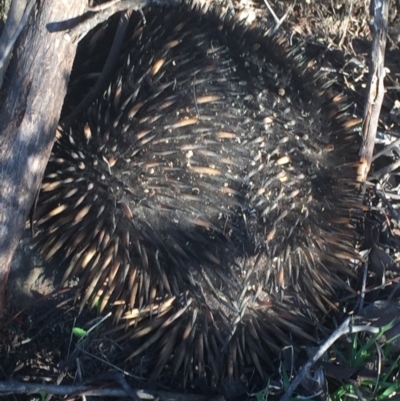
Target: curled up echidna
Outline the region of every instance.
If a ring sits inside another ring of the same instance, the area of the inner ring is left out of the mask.
[[[283,38],[267,34],[256,26],[246,27],[227,16],[222,18],[213,13],[202,14],[186,5],[176,8],[151,8],[144,11],[146,25],[139,16],[132,17],[132,31],[108,87],[86,111],[59,133],[45,176],[37,207],[38,249],[46,260],[61,260],[64,281],[73,276],[79,277],[81,304],[112,310],[115,323],[134,346],[130,357],[146,361],[151,380],[170,368],[169,382],[177,386],[196,382],[217,389],[225,379],[243,380],[248,384],[263,381],[274,368],[274,362],[282,347],[297,341],[313,341],[313,331],[320,316],[334,309],[338,290],[349,291],[348,278],[354,275],[348,261],[354,257],[355,231],[351,213],[361,203],[356,188],[357,155],[360,139],[348,110],[346,99],[332,89],[332,84],[305,62],[300,47],[291,48]]]

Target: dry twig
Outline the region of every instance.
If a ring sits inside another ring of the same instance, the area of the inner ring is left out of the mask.
[[[354,326],[351,325],[351,317],[348,317],[335,331],[317,351],[307,362],[301,369],[299,373],[296,377],[292,382],[289,387],[279,401],[287,401],[298,386],[306,377],[310,375],[310,370],[313,366],[335,342],[338,339],[343,336],[351,333],[355,333],[365,331],[370,332],[375,334],[379,332],[380,329],[376,327],[366,325]]]
[[[389,0],[371,0],[370,9],[370,15],[374,18],[370,24],[373,35],[372,49],[369,70],[366,105],[365,104],[363,127],[362,125],[363,143],[360,152],[360,165],[358,169],[358,181],[363,184],[367,178],[370,169],[374,147],[379,118],[384,95],[384,77],[385,73],[384,66],[384,60],[388,22],[388,16]]]
[[[11,380],[0,382],[0,395],[15,394],[30,394],[43,392],[47,394],[62,395],[81,395],[96,397],[127,397],[126,390],[120,388],[107,388],[98,386],[98,387],[83,385],[65,385],[45,384],[27,383]],[[210,397],[200,395],[172,393],[160,391],[134,390],[138,398],[142,400],[152,400],[161,399],[167,401],[209,401]],[[223,401],[223,398],[219,398],[214,401]]]

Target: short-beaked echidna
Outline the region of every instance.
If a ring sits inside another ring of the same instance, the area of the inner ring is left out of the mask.
[[[153,379],[168,368],[180,383],[202,382],[216,388],[225,378],[240,379],[251,383],[266,377],[282,347],[298,339],[313,341],[312,333],[318,317],[335,307],[337,290],[349,290],[348,280],[353,274],[348,261],[355,256],[353,248],[355,233],[350,211],[359,205],[356,177],[357,155],[360,141],[345,98],[332,89],[332,83],[305,62],[300,46],[292,49],[282,37],[267,34],[256,26],[247,27],[227,16],[220,18],[214,13],[203,14],[185,5],[178,8],[152,8],[144,12],[146,23],[138,16],[133,17],[131,34],[109,86],[85,112],[58,135],[44,179],[36,213],[36,223],[39,231],[38,248],[46,260],[61,257],[64,280],[78,275],[82,304],[112,309],[116,322],[126,328],[124,336],[136,344],[131,358],[145,357]]]

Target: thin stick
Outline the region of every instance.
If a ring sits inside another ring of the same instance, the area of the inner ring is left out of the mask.
[[[292,382],[279,401],[287,401],[298,386],[304,379],[308,375],[311,368],[324,354],[335,342],[339,338],[344,335],[351,333],[356,333],[362,331],[366,331],[375,334],[379,333],[380,328],[366,325],[355,326],[351,326],[351,317],[348,317],[335,331],[317,351],[307,362],[301,369],[299,373]]]
[[[12,380],[0,382],[0,395],[15,394],[30,394],[43,392],[47,394],[62,395],[81,395],[99,397],[127,397],[126,391],[120,388],[109,388],[80,385],[64,385],[46,384],[19,382]],[[208,396],[197,395],[193,394],[184,394],[172,393],[160,391],[134,390],[139,398],[143,400],[154,400],[160,398],[166,401],[205,401],[210,400]]]
[[[397,139],[388,145],[383,148],[382,150],[374,155],[372,160],[374,161],[375,160],[379,157],[383,155],[388,155],[390,150],[394,149],[395,148],[400,145],[400,138]]]
[[[359,182],[363,184],[366,180],[370,169],[379,119],[380,112],[384,95],[384,78],[385,74],[384,65],[384,61],[388,23],[388,0],[371,0],[370,9],[370,15],[374,18],[370,24],[373,35],[372,49],[369,70],[366,105],[365,104],[363,127],[362,125],[363,143],[359,152],[360,160],[357,176]]]
[[[78,40],[86,35],[88,32],[99,24],[109,19],[113,15],[118,12],[129,10],[141,10],[143,7],[154,4],[173,4],[172,0],[123,0],[117,1],[115,0],[93,8],[87,8],[86,14],[87,18],[81,23],[80,23],[73,28],[67,33],[73,38],[78,38]]]

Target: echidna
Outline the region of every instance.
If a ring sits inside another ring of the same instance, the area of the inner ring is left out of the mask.
[[[126,329],[123,336],[135,344],[131,358],[146,358],[151,379],[157,378],[164,369],[174,373],[173,384],[199,383],[215,388],[227,379],[239,379],[250,383],[265,380],[283,346],[298,341],[313,341],[313,330],[320,316],[334,309],[338,290],[349,290],[348,279],[354,275],[348,261],[356,256],[353,249],[355,232],[351,211],[360,204],[356,179],[357,155],[360,139],[348,110],[346,99],[332,89],[332,84],[305,62],[300,46],[291,49],[284,38],[268,34],[256,26],[247,27],[227,16],[222,18],[213,13],[203,14],[186,6],[175,8],[151,8],[144,12],[146,24],[137,16],[132,19],[132,32],[109,86],[85,112],[59,134],[45,175],[36,213],[40,251],[46,260],[61,258],[64,280],[78,275],[82,304],[112,309],[116,322]]]

